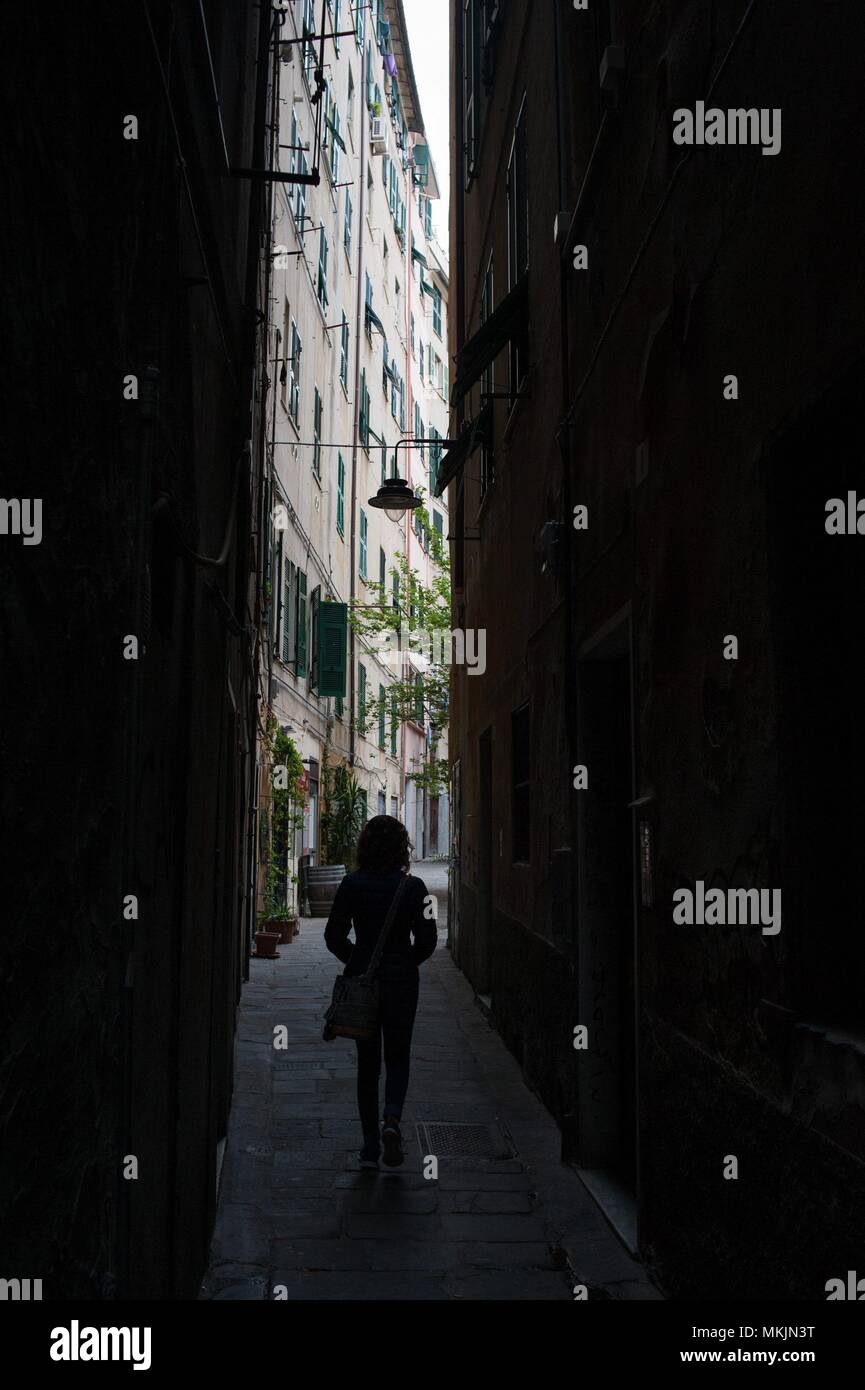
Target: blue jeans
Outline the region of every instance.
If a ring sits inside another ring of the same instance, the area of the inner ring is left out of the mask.
[[[418,967],[412,962],[384,958],[379,967],[381,1009],[378,1030],[372,1039],[356,1039],[358,1063],[357,1080],[357,1100],[365,1141],[378,1147],[378,1098],[383,1044],[386,1073],[384,1113],[400,1119],[409,1081],[411,1040],[418,999],[419,981]]]

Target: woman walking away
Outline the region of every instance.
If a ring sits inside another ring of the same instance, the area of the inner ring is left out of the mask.
[[[396,818],[380,814],[364,824],[357,847],[358,869],[341,880],[324,934],[326,947],[346,965],[345,975],[354,976],[365,973],[398,889],[402,889],[378,965],[380,1007],[378,1028],[372,1038],[357,1038],[357,1100],[363,1132],[362,1165],[377,1168],[379,1156],[387,1166],[399,1166],[404,1160],[399,1124],[409,1081],[410,1047],[419,989],[419,965],[434,952],[437,942],[436,922],[425,914],[427,891],[423,880],[408,874],[411,848],[406,827]],[[378,1113],[382,1042],[386,1072],[383,1122],[379,1138]],[[354,945],[347,939],[353,926]]]

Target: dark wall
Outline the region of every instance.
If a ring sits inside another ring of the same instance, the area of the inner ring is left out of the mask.
[[[4,354],[0,462],[3,497],[42,497],[45,535],[39,547],[0,537],[4,887],[2,1099],[0,1103],[0,1245],[5,1273],[43,1278],[45,1298],[196,1295],[215,1197],[217,1143],[226,1128],[234,1016],[248,931],[244,804],[255,737],[247,615],[256,482],[253,401],[261,196],[258,186],[228,178],[199,6],[147,3],[7,10],[3,16],[4,210],[0,223]],[[236,164],[262,163],[265,140],[256,100],[260,18],[251,3],[205,6],[230,158]],[[123,377],[138,375],[139,400],[123,400]],[[123,660],[124,638],[138,636],[139,661]],[[138,1181],[122,1179],[125,1155],[138,1158]],[[139,118],[138,140],[122,138],[126,115]],[[138,895],[138,921],[124,920],[123,901]]]
[[[517,103],[528,90],[530,217],[530,374],[528,399],[496,408],[496,482],[482,500],[477,455],[452,488],[465,510],[463,622],[488,628],[486,677],[454,673],[452,755],[460,759],[463,801],[459,963],[477,985],[478,741],[493,730],[493,934],[486,945],[494,1019],[563,1128],[565,1155],[588,1164],[609,1116],[592,1112],[594,1058],[566,1054],[570,1032],[602,1000],[605,1046],[632,967],[636,983],[640,1241],[671,1289],[690,1296],[818,1296],[864,1236],[860,1191],[865,1154],[864,979],[854,871],[865,820],[857,797],[865,762],[850,662],[865,573],[854,537],[826,537],[824,501],[856,487],[865,305],[861,251],[863,142],[854,62],[865,26],[860,6],[633,4],[618,1],[554,19],[546,5],[508,10],[476,182],[464,192],[457,160],[452,199],[464,198],[466,275],[453,289],[470,337],[479,325],[476,293],[489,253],[506,260],[504,175]],[[633,966],[609,947],[627,906],[602,870],[603,790],[627,733],[599,727],[586,667],[606,654],[601,637],[615,621],[616,659],[630,663],[634,798],[629,883],[639,905],[630,923]],[[694,882],[782,889],[783,931],[673,926],[672,892]],[[674,146],[672,112],[701,98],[721,107],[782,108],[782,150],[772,158],[753,148]],[[510,713],[528,698],[532,717],[532,863],[510,863]],[[640,904],[636,834],[643,819],[652,837],[654,903]],[[597,65],[607,42],[626,50],[618,92],[601,93]],[[564,523],[565,564],[542,570],[541,529],[548,520]],[[618,1018],[604,1089],[629,1044]],[[589,764],[589,791],[574,792],[569,770]],[[739,1182],[721,1179],[725,1154],[740,1156]],[[572,269],[573,244],[588,246],[589,271]],[[574,504],[589,507],[589,530],[573,531]],[[725,635],[739,637],[739,661],[722,659]],[[723,399],[726,374],[738,375],[739,400]],[[646,445],[648,474],[637,471],[638,448]],[[508,371],[504,352],[496,363],[497,387]]]

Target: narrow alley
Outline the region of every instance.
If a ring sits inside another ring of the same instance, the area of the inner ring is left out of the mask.
[[[442,863],[419,863],[413,869],[438,898],[439,949],[421,971],[421,992],[412,1052],[412,1074],[402,1126],[407,1162],[398,1170],[361,1171],[358,1158],[361,1136],[355,1101],[355,1047],[348,1040],[322,1041],[322,1018],[339,964],[323,945],[324,920],[302,918],[300,935],[272,962],[254,960],[240,1006],[233,1105],[209,1270],[202,1290],[205,1299],[272,1299],[573,1299],[573,1284],[585,1284],[589,1298],[643,1299],[660,1296],[606,1224],[574,1172],[560,1162],[561,1133],[545,1108],[524,1085],[518,1065],[476,1006],[472,990],[453,962],[446,945],[447,873]],[[439,1180],[424,1179],[422,1159],[429,1153],[438,1157]],[[274,1028],[287,1028],[288,1048],[274,1048]]]

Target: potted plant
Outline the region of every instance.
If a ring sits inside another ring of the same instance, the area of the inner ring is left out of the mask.
[[[278,958],[279,954],[276,948],[280,941],[280,933],[262,929],[267,925],[261,916],[258,921],[260,929],[255,934],[255,957]]]

